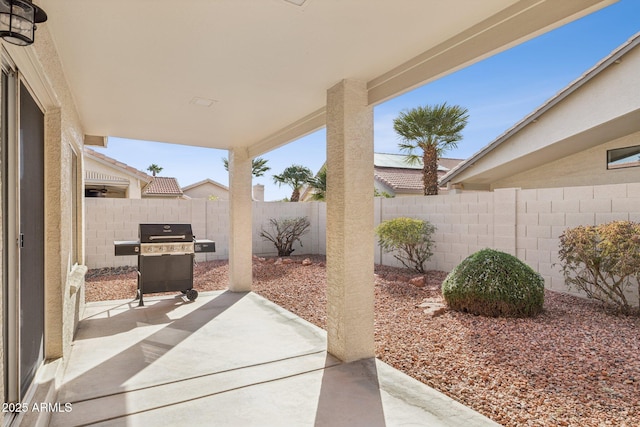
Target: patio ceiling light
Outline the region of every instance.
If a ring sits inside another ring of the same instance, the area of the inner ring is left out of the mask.
[[[26,46],[32,44],[34,40],[34,33],[36,29],[35,23],[45,22],[47,19],[47,15],[44,10],[33,4],[31,0],[0,0],[0,36],[7,42],[20,46]]]

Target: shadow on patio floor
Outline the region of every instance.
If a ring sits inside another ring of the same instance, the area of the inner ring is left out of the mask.
[[[138,308],[136,302],[113,301],[88,304],[84,319],[80,324],[57,401],[72,404],[72,411],[52,414],[50,426],[106,425],[111,426],[314,426],[488,426],[497,424],[375,359],[344,364],[326,353],[326,335],[324,331],[253,293],[210,292],[201,294],[197,301],[186,303],[180,298],[162,297],[146,299],[147,306]]]

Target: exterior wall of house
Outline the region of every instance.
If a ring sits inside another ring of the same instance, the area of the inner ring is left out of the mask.
[[[206,182],[196,187],[185,190],[183,189],[184,194],[188,196],[193,199],[209,199],[210,196],[214,196],[218,200],[222,201],[229,200],[229,193],[228,189],[222,188],[214,184]]]
[[[640,167],[632,167],[616,169],[607,169],[607,151],[612,149],[640,145],[640,131],[630,135],[610,141],[587,150],[571,155],[493,183],[492,188],[507,188],[511,187],[530,188],[542,188],[572,186],[616,184],[640,181]]]
[[[13,59],[21,77],[43,109],[45,122],[44,165],[46,191],[44,195],[45,225],[44,251],[45,255],[44,275],[45,299],[44,358],[49,361],[40,369],[50,369],[51,375],[36,376],[47,380],[42,382],[35,381],[35,396],[45,397],[39,394],[40,390],[55,387],[56,376],[62,373],[61,357],[69,353],[74,331],[84,304],[83,282],[85,270],[84,266],[83,205],[83,168],[82,155],[83,133],[78,116],[53,44],[46,26],[38,28],[35,45],[26,48],[7,46],[8,55]],[[15,206],[16,200],[9,200],[9,206]],[[3,229],[2,233],[14,233]],[[0,386],[6,381],[0,378]],[[2,368],[0,377],[5,374]]]
[[[45,280],[48,296],[46,301],[45,334],[46,350],[45,358],[61,357],[69,352],[74,333],[84,301],[81,283],[83,279],[81,272],[84,261],[83,210],[82,159],[83,132],[78,115],[52,40],[47,30],[39,29],[35,45],[38,57],[50,84],[49,90],[53,91],[59,103],[58,107],[45,112],[46,127],[45,180],[47,187],[45,202],[46,219]],[[72,183],[74,154],[77,159],[79,169],[75,175],[80,182]],[[77,236],[78,240],[74,254],[72,236]],[[78,192],[73,194],[74,184]],[[73,224],[73,218],[77,218],[77,223]],[[76,197],[76,204],[70,199]],[[71,211],[75,207],[78,212]]]
[[[128,188],[124,196],[132,199],[140,199],[141,197],[142,189],[145,183],[134,177],[128,174],[124,173],[120,170],[106,165],[87,156],[85,159],[85,170],[93,171],[116,177],[125,179],[129,181]]]
[[[618,132],[617,126],[611,126],[617,119],[640,110],[640,72],[640,49],[636,48],[624,56],[619,63],[615,63],[603,70],[595,77],[547,111],[535,122],[528,125],[483,157],[474,161],[474,165],[454,178],[453,183],[464,182],[474,176],[509,163],[526,155],[542,150],[555,154],[557,159],[583,150],[587,150],[606,141],[592,136],[600,133],[603,126],[610,125],[608,132]]]
[[[490,192],[470,192],[424,197],[374,198],[374,223],[402,216],[428,220],[436,226],[434,254],[428,264],[429,269],[450,271],[467,256],[483,248],[494,248],[517,256],[543,275],[547,288],[563,292],[574,292],[566,287],[558,265],[559,237],[566,228],[582,225],[593,225],[616,220],[640,221],[640,183],[610,185],[565,187],[540,189],[500,189]],[[138,222],[192,222],[197,238],[203,236],[216,241],[217,253],[211,256],[198,255],[203,259],[228,259],[227,244],[229,231],[227,202],[189,201],[142,201],[128,201],[113,199],[87,199],[87,263],[91,268],[108,266],[135,265],[135,257],[113,257],[113,241],[136,238]],[[254,202],[253,225],[253,252],[257,255],[276,255],[274,245],[259,238],[260,229],[268,227],[270,218],[288,218],[307,215],[311,223],[311,230],[303,238],[303,247],[296,246],[296,254],[326,254],[326,205],[321,202],[296,203],[276,202]],[[402,266],[391,254],[383,253],[378,246],[375,253],[375,262],[387,265]],[[629,294],[630,300],[638,300],[636,288]]]

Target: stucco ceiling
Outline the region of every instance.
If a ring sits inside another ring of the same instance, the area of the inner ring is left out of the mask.
[[[368,83],[370,103],[376,104],[486,56],[615,1],[608,0],[307,0],[299,7],[300,0],[38,0],[50,17],[45,24],[55,43],[86,134],[150,140],[227,149],[245,146],[252,156],[263,153],[324,125],[326,90],[343,79],[358,79]]]

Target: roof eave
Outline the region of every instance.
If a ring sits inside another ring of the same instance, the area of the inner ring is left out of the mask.
[[[442,177],[440,181],[441,185],[446,185],[451,181],[503,143],[519,132],[528,125],[535,122],[545,113],[591,80],[634,48],[640,43],[640,32],[634,35],[626,42],[617,48],[576,79],[539,107],[521,120],[497,138],[470,157],[452,169]]]

